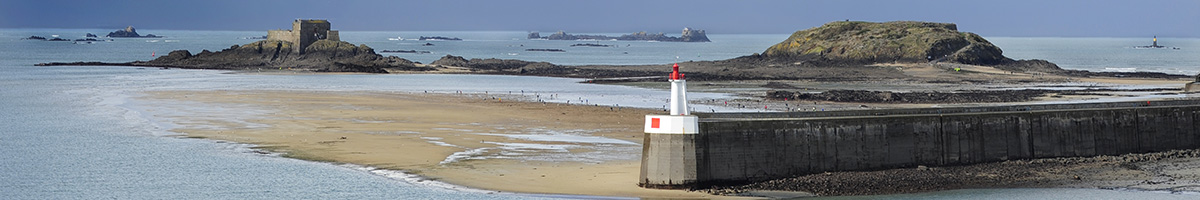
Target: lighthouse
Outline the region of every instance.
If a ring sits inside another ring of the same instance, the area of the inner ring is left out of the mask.
[[[670,115],[690,115],[687,107],[686,88],[686,81],[684,78],[684,74],[679,73],[679,66],[677,63],[672,66],[673,70],[669,77],[669,81],[671,85],[670,108]]]
[[[698,164],[696,140],[700,135],[697,116],[690,115],[687,106],[685,74],[679,72],[679,65],[675,63],[667,81],[671,84],[670,109],[669,115],[646,115],[645,117],[642,165],[639,180],[639,186],[650,188],[675,188],[696,184],[698,179],[696,171]]]
[[[691,115],[687,108],[686,85],[685,75],[679,72],[679,65],[674,63],[668,81],[671,85],[671,94],[669,102],[669,106],[670,110],[669,115],[646,115],[645,133],[668,134],[696,134],[698,128],[697,117]]]

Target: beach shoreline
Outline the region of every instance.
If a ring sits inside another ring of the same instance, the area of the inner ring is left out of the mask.
[[[673,190],[648,189],[637,187],[640,164],[642,115],[661,112],[657,110],[520,101],[480,94],[424,94],[372,92],[248,91],[156,91],[137,98],[146,103],[151,117],[165,119],[177,125],[172,131],[182,133],[191,138],[202,138],[252,144],[264,152],[276,152],[285,157],[321,162],[344,163],[413,174],[432,180],[478,190],[523,193],[658,198],[721,198],[707,193]]]
[[[643,115],[662,114],[663,110],[638,108],[541,102],[532,96],[516,94],[460,93],[456,92],[424,93],[369,91],[204,90],[200,91],[153,91],[136,98],[148,103],[153,110],[171,110],[167,112],[150,111],[153,118],[163,118],[177,125],[172,131],[193,137],[253,144],[265,152],[281,153],[284,157],[321,162],[344,163],[413,174],[421,177],[416,181],[436,181],[450,184],[450,188],[474,188],[467,190],[503,193],[582,195],[654,198],[724,198],[770,190],[792,190],[802,194],[835,195],[888,194],[934,191],[961,188],[956,186],[876,192],[859,188],[835,189],[842,192],[749,186],[742,188],[722,187],[696,191],[644,189],[636,186],[639,174]],[[842,109],[871,109],[939,106],[937,104],[867,104],[840,102],[819,102],[821,108]],[[1132,87],[1175,85],[1179,80],[1135,80],[1110,78],[1058,84],[1102,83]],[[973,186],[985,188],[1003,188],[1032,185],[1028,180],[1044,180],[1012,175],[1002,183],[977,183]],[[1112,184],[1065,182],[1053,184],[1039,182],[1036,187],[1111,188],[1132,188]],[[783,107],[795,102],[751,99],[734,101],[755,106]],[[1050,101],[1074,101],[1080,97],[1062,97],[1015,103],[1038,103]],[[700,81],[700,88],[719,87]],[[859,172],[831,172],[838,176]],[[717,102],[694,102],[718,106]],[[991,169],[1013,169],[998,167],[987,167]],[[871,176],[888,177],[886,173]],[[1010,184],[1020,180],[1027,180],[1019,184]]]

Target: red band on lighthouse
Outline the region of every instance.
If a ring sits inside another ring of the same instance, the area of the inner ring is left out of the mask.
[[[678,80],[683,78],[682,74],[679,73],[679,66],[676,62],[673,66],[673,70],[669,77],[670,77],[671,80]]]

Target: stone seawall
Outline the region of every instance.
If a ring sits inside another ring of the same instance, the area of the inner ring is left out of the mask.
[[[1200,147],[1200,134],[1196,124],[1200,124],[1200,101],[1192,100],[1167,101],[1037,105],[920,109],[868,110],[828,112],[762,113],[728,113],[701,115],[700,132],[693,137],[678,137],[666,143],[649,139],[645,145],[643,163],[656,163],[656,169],[694,169],[693,180],[669,179],[676,176],[645,176],[659,172],[644,170],[641,182],[644,187],[681,188],[704,185],[764,180],[833,171],[870,170],[909,167],[920,165],[934,166],[957,165],[1018,159],[1077,156],[1114,155]],[[681,146],[693,146],[687,155],[679,153]],[[689,156],[694,158],[666,158],[658,155]],[[686,168],[665,166],[691,166]]]

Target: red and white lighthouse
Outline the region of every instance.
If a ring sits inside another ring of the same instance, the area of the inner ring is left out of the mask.
[[[669,81],[671,85],[670,110],[670,115],[690,115],[687,107],[686,88],[686,81],[684,78],[684,74],[679,73],[679,66],[677,63],[673,65],[673,70],[669,77]]]
[[[671,94],[669,102],[670,106],[670,115],[646,115],[645,133],[680,134],[696,134],[698,130],[698,117],[690,115],[687,107],[686,88],[686,83],[684,74],[680,73],[678,64],[673,64],[673,69],[669,77],[669,81],[671,85]]]

